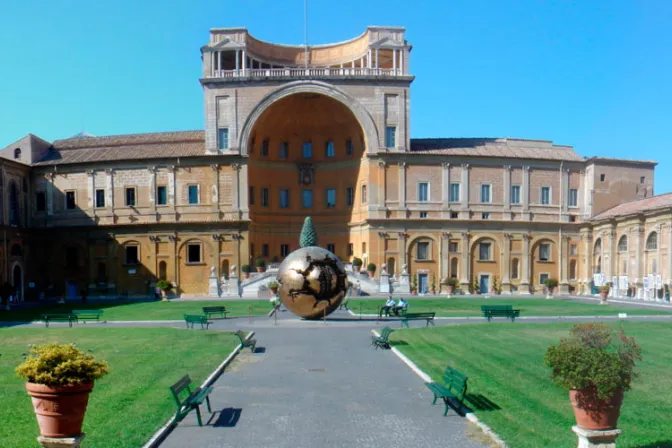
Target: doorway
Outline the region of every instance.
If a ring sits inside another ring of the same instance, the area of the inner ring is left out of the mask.
[[[426,294],[428,291],[428,274],[424,273],[420,273],[422,274],[418,274],[418,293],[421,294]]]
[[[23,301],[23,279],[21,267],[18,264],[13,267],[13,277],[12,275],[13,280],[12,285],[13,285],[14,293],[15,299],[14,297],[15,302]]]
[[[491,276],[482,274],[481,276],[480,274],[479,287],[479,292],[482,294],[487,294],[489,291],[489,283],[490,277]]]

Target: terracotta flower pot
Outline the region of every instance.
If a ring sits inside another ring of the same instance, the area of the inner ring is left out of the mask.
[[[374,278],[375,272],[376,271],[366,271],[368,272],[368,276],[371,278]]]
[[[263,273],[265,270],[265,268],[261,267],[256,267],[257,272],[259,273]]]
[[[274,295],[277,294],[278,290],[278,287],[274,287],[276,288],[270,288],[272,292]]]
[[[27,382],[26,389],[31,398],[40,430],[41,436],[58,438],[79,436],[82,432],[83,421],[88,402],[89,395],[94,386],[93,382],[60,386],[50,386]]]
[[[586,388],[584,389],[573,389],[569,391],[570,400],[573,407],[577,425],[585,429],[592,430],[605,430],[617,428],[617,424],[623,399],[623,390],[619,388],[611,398],[602,400],[598,398],[595,388]]]
[[[604,300],[605,299],[608,297],[608,292],[604,291],[603,291],[599,293],[601,298]]]
[[[250,275],[249,272],[244,272],[243,274],[243,278],[246,279],[248,279]]]
[[[453,288],[455,288],[451,285],[447,285],[446,287],[447,293],[448,295],[452,295],[453,291]]]
[[[353,265],[352,268],[353,266],[353,272],[358,273],[360,272],[361,266],[357,266]]]

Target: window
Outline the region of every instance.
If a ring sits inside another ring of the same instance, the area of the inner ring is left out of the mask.
[[[427,218],[428,214],[426,211],[422,211],[420,212],[419,213],[419,217],[422,218]]]
[[[539,284],[541,284],[543,285],[545,281],[549,279],[549,274],[547,273],[541,273],[539,277]]]
[[[326,190],[326,207],[329,208],[334,208],[336,205],[336,190],[332,188]]]
[[[353,243],[349,243],[348,246],[348,256],[353,256],[354,254],[354,247]]]
[[[125,263],[131,265],[138,264],[139,260],[139,246],[135,245],[126,245],[125,248]]]
[[[269,189],[267,188],[262,188],[261,191],[261,206],[264,207],[268,207],[269,205]]]
[[[199,204],[199,186],[197,185],[189,185],[188,188],[188,203],[192,205]]]
[[[288,157],[288,142],[281,142],[280,145],[279,154],[279,158],[283,159],[287,159]]]
[[[312,158],[312,143],[310,142],[304,142],[302,148],[302,154],[303,158]]]
[[[66,191],[65,204],[66,211],[67,210],[74,210],[76,207],[76,196],[75,191]],[[18,197],[17,200],[18,202]]]
[[[103,189],[96,189],[95,194],[95,207],[98,208],[104,208],[105,206],[105,190]]]
[[[543,243],[539,245],[539,260],[542,261],[549,261],[550,259],[550,244],[546,243]]]
[[[221,150],[230,148],[229,147],[229,129],[227,128],[222,128],[218,129],[218,148]]]
[[[365,254],[366,252],[366,242],[362,242],[362,254]]]
[[[417,245],[417,250],[416,259],[419,260],[428,260],[429,258],[429,242],[418,242]]]
[[[450,268],[450,277],[453,278],[457,278],[458,276],[458,260],[457,258],[453,258],[451,259]]]
[[[328,243],[327,246],[327,250],[331,252],[331,253],[335,253],[335,244],[331,243]]]
[[[385,146],[388,148],[392,148],[396,147],[396,127],[392,126],[387,126],[386,128],[385,139]]]
[[[572,256],[576,256],[577,254],[577,245],[573,244],[569,246],[569,255]]]
[[[540,202],[543,205],[549,205],[550,203],[550,187],[541,187],[541,191]]]
[[[72,246],[66,247],[65,254],[65,263],[67,268],[74,268],[78,267],[79,259],[77,247]]]
[[[16,148],[14,151],[14,159],[20,159],[21,157],[21,150],[20,148]]]
[[[367,189],[366,185],[362,185],[361,190],[361,202],[362,204],[366,204],[367,202]]]
[[[349,186],[346,190],[346,196],[347,204],[348,206],[352,206],[354,203],[354,188],[350,187]]]
[[[313,191],[308,189],[302,191],[302,207],[305,208],[312,208],[313,204]]]
[[[194,243],[190,244],[187,244],[187,263],[190,264],[201,263],[201,250],[202,246],[198,243]]]
[[[280,189],[279,201],[280,207],[281,208],[289,208],[289,190],[287,189]]]
[[[626,252],[627,250],[628,245],[627,244],[627,236],[623,235],[619,240],[618,245],[618,252]]]
[[[569,189],[568,198],[568,206],[572,207],[576,207],[578,203],[578,190],[576,189]]]
[[[158,186],[157,189],[157,205],[166,205],[167,203],[167,190],[166,186]]]
[[[249,186],[248,191],[248,195],[249,205],[254,205],[255,201],[255,191],[254,186]]]
[[[510,199],[511,204],[520,204],[520,189],[521,189],[520,185],[513,185],[511,188],[511,201]]]
[[[269,139],[265,139],[262,141],[261,152],[261,156],[268,156],[269,150]]]
[[[645,182],[645,177],[643,176],[641,177],[640,178],[640,184],[644,184]]]
[[[514,258],[512,261],[511,270],[511,278],[514,279],[518,279],[519,277],[519,262],[518,258]]]
[[[490,199],[491,187],[489,184],[485,184],[481,185],[481,202],[484,203],[490,203]]]
[[[486,212],[482,213],[482,219],[484,220],[488,220],[490,218],[490,214],[489,212]]]
[[[448,251],[454,253],[458,252],[458,243],[456,242],[449,242]]]
[[[349,155],[353,155],[354,150],[353,149],[353,143],[351,139],[347,139],[346,142],[345,146],[346,150],[346,155],[351,156]]]
[[[600,174],[600,181],[603,182],[605,181],[606,177],[606,175],[604,174]]]
[[[570,261],[569,270],[569,279],[571,280],[575,280],[576,278],[576,260],[572,260]]]
[[[134,207],[136,204],[136,191],[135,187],[129,187],[125,188],[125,205],[129,207]]]
[[[459,213],[457,212],[451,212],[450,214],[450,218],[453,219],[458,219],[459,215]]]
[[[282,257],[287,257],[289,253],[289,245],[287,244],[281,244],[280,247],[280,252]]]
[[[46,210],[46,193],[44,192],[37,192],[36,195],[36,211],[41,212],[47,211]]]
[[[451,183],[450,186],[450,190],[449,201],[452,202],[459,202],[460,200],[460,184],[458,183]]]
[[[335,155],[334,145],[333,141],[327,141],[325,145],[325,156],[328,157],[334,157]]]
[[[650,233],[648,237],[647,238],[646,245],[646,249],[649,250],[657,250],[658,247],[657,242],[657,232],[653,231],[655,232]]]
[[[418,184],[418,201],[423,202],[425,202],[429,200],[429,184],[425,182]]]
[[[488,242],[483,242],[479,243],[479,261],[487,261],[491,260],[491,250],[492,244]]]
[[[254,244],[250,244],[250,259],[252,259],[254,258],[255,250],[255,246]]]
[[[269,245],[267,244],[262,244],[262,257],[268,257],[269,255]]]

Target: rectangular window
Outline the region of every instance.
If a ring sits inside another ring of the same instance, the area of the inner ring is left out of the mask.
[[[280,247],[280,252],[282,257],[287,257],[289,253],[289,245],[287,244],[281,244]]]
[[[326,190],[326,207],[329,208],[334,208],[336,205],[336,190],[332,188]]]
[[[479,244],[479,260],[482,261],[487,261],[491,260],[491,243],[487,243],[483,242]]]
[[[288,142],[282,142],[280,143],[279,158],[283,159],[287,159],[288,157]]]
[[[333,141],[327,141],[325,145],[325,156],[328,157],[334,157],[335,155],[334,145]]]
[[[302,207],[305,208],[312,208],[313,204],[313,191],[308,189],[302,191]]]
[[[452,219],[458,219],[459,215],[459,213],[457,212],[451,212],[450,217]]]
[[[455,253],[458,252],[458,243],[456,242],[449,242],[449,246],[448,251],[451,252]]]
[[[546,243],[543,243],[539,245],[539,260],[542,261],[549,261],[550,259],[550,245]]]
[[[573,244],[569,246],[569,255],[572,256],[576,256],[577,254],[577,245]]]
[[[74,210],[76,207],[76,198],[75,191],[66,191],[65,204],[66,211],[67,210]]]
[[[201,244],[187,244],[187,263],[192,264],[201,263]]]
[[[350,187],[349,186],[346,190],[346,195],[347,205],[349,206],[353,206],[354,202],[354,188]]]
[[[549,205],[550,203],[550,187],[541,187],[541,194],[540,201],[542,205]]]
[[[157,189],[157,205],[167,205],[167,190],[166,186],[158,186]]]
[[[541,273],[539,277],[539,284],[543,285],[545,281],[549,279],[549,274],[547,273]]]
[[[418,242],[417,244],[417,248],[416,259],[419,260],[428,260],[429,258],[429,242]]]
[[[310,142],[304,142],[302,146],[302,154],[303,158],[312,158],[312,143]]]
[[[452,202],[459,202],[460,200],[460,184],[458,183],[451,183],[450,186],[450,194],[449,201]]]
[[[490,217],[490,213],[486,212],[482,213],[482,219],[484,220],[488,220]]]
[[[47,211],[46,210],[46,193],[44,192],[37,192],[36,195],[36,211],[41,212]]]
[[[600,174],[600,181],[603,182],[606,180],[606,175],[604,174]]]
[[[96,189],[95,194],[95,207],[98,208],[104,208],[105,206],[105,190],[103,189]]]
[[[138,264],[139,260],[139,246],[135,245],[129,245],[125,247],[125,263],[131,265]]]
[[[267,188],[262,188],[261,191],[261,206],[264,207],[268,207],[269,205],[269,189]]]
[[[366,242],[362,242],[362,254],[366,254]]]
[[[255,250],[255,246],[254,244],[250,244],[250,259],[254,259]]]
[[[262,256],[264,257],[268,257],[269,255],[269,245],[267,244],[262,244]]]
[[[361,202],[362,204],[366,204],[367,202],[367,189],[366,185],[362,185],[361,190]]]
[[[348,256],[353,256],[354,254],[354,247],[353,243],[349,243],[348,246]]]
[[[641,177],[640,178],[640,184],[644,184],[645,182],[645,177],[643,176]]]
[[[419,213],[419,217],[422,218],[427,218],[428,214],[426,211],[422,211],[420,212]]]
[[[349,155],[353,155],[353,143],[351,139],[347,139],[346,142],[346,155],[351,156]]]
[[[425,182],[418,184],[418,201],[423,202],[425,202],[429,200],[429,184]]]
[[[521,189],[520,185],[513,185],[511,188],[511,201],[510,199],[511,204],[520,204],[520,189]]]
[[[218,148],[221,150],[228,149],[229,147],[229,129],[227,128],[222,128],[218,129]]]
[[[568,200],[568,206],[572,207],[576,207],[578,203],[578,190],[576,189],[569,189]]]
[[[491,193],[491,186],[488,184],[485,184],[481,185],[481,202],[484,203],[490,203],[491,199],[490,195]]]
[[[387,126],[386,128],[385,139],[385,146],[388,148],[395,148],[396,146],[396,127],[392,126]]]
[[[197,185],[189,185],[188,188],[188,203],[191,205],[199,204],[199,186]]]
[[[280,208],[289,208],[289,190],[287,189],[281,189],[280,191],[279,200]]]
[[[328,243],[327,246],[327,250],[331,252],[331,253],[335,253],[335,245],[332,243]]]
[[[268,156],[269,148],[269,141],[268,139],[264,139],[262,142],[261,153],[262,156]]]
[[[254,186],[249,186],[248,191],[248,197],[249,205],[254,205],[255,201],[255,191]]]
[[[134,207],[136,204],[136,189],[133,187],[129,187],[125,189],[125,205],[129,207]]]

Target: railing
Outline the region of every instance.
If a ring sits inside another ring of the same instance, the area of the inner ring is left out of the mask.
[[[284,68],[262,69],[216,70],[212,71],[211,77],[216,78],[232,79],[245,78],[310,78],[360,76],[389,77],[403,76],[404,74],[401,69],[365,68],[347,68]]]

